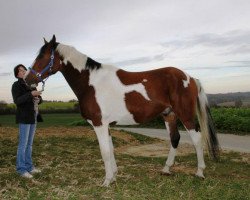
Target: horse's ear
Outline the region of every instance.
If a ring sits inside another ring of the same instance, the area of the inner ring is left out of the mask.
[[[56,42],[56,38],[54,34],[50,42],[53,44],[57,43]]]
[[[47,44],[48,43],[44,37],[43,40],[44,38],[44,43]]]

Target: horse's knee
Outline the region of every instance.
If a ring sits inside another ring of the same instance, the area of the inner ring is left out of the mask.
[[[164,118],[167,130],[169,132],[172,146],[173,148],[177,148],[179,143],[180,137],[180,136],[177,126],[177,118],[174,112],[173,113],[172,111],[167,114],[163,115],[163,119]]]
[[[171,134],[170,138],[171,136],[171,143],[173,147],[173,148],[177,148],[179,143],[180,137],[179,131],[176,129],[176,131],[172,134]]]

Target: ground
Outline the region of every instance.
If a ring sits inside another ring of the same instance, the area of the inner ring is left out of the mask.
[[[149,144],[142,144],[131,135],[124,131],[111,130],[111,136],[124,141],[124,145],[119,147],[115,147],[115,153],[122,154],[128,154],[133,156],[156,157],[167,157],[169,150],[169,142],[164,141],[157,139],[152,140]],[[96,135],[92,129],[87,127],[52,127],[48,128],[38,128],[36,133],[36,137],[42,137],[40,138],[55,136],[61,136],[59,137],[67,136],[71,136],[80,137],[84,136],[89,137],[95,139]],[[4,138],[5,139],[11,139],[16,140],[17,136],[17,128],[7,127],[0,127],[0,140]],[[191,153],[195,153],[195,150],[192,145],[180,143],[178,149],[177,155],[187,155]],[[250,163],[250,153],[241,153],[242,157],[242,161],[247,162],[245,163]],[[222,151],[226,153],[228,151]]]
[[[249,199],[249,158],[250,154],[228,153],[223,153],[219,162],[214,162],[206,156],[205,158],[207,166],[205,173],[206,179],[202,180],[194,176],[197,166],[195,152],[192,146],[185,144],[180,144],[176,160],[172,170],[173,174],[170,176],[162,176],[160,172],[163,167],[167,157],[169,144],[164,141],[122,131],[110,130],[114,141],[116,159],[118,166],[117,181],[108,188],[102,188],[103,178],[105,174],[104,167],[95,133],[92,129],[84,127],[60,127],[42,128],[38,127],[34,143],[33,152],[34,163],[41,169],[43,173],[35,175],[33,180],[27,180],[19,176],[15,170],[16,152],[17,146],[18,132],[18,128],[0,127],[0,199],[117,199],[173,199],[189,199]]]

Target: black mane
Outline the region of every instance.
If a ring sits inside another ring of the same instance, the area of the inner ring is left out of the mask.
[[[101,68],[101,63],[97,62],[89,57],[87,59],[86,65],[86,69],[93,70],[97,70]]]

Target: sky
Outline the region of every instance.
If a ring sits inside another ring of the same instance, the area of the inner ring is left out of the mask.
[[[250,0],[244,0],[124,0],[16,0],[0,0],[0,99],[12,104],[11,86],[16,79],[13,73],[13,69],[17,64],[21,63],[28,67],[32,64],[40,48],[43,44],[43,36],[49,41],[55,33],[57,42],[73,46],[81,52],[101,63],[111,64],[128,71],[144,71],[162,67],[173,66],[183,70],[193,77],[200,79],[207,93],[250,92]],[[42,95],[44,100],[55,100],[68,101],[76,98],[60,72],[47,79],[45,90]]]

